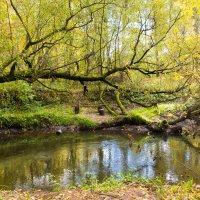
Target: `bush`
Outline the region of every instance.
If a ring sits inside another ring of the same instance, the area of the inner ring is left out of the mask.
[[[33,88],[33,89],[36,95],[35,98],[36,101],[41,103],[42,105],[55,104],[59,104],[66,103],[70,100],[72,101],[70,98],[69,100],[69,95],[66,93],[60,93],[53,90],[51,90],[44,88],[38,88],[37,87]]]
[[[0,108],[21,107],[20,108],[24,107],[28,107],[30,104],[34,103],[34,99],[35,95],[32,89],[31,84],[30,86],[27,82],[21,81],[14,81],[16,82],[12,82],[0,84]]]
[[[37,107],[30,110],[25,111],[27,110],[18,111],[20,110],[13,111],[9,110],[5,111],[1,111],[0,116],[0,127],[3,128],[23,128],[40,127],[44,127],[54,125],[60,125],[62,126],[75,125],[88,128],[93,128],[98,125],[97,124],[96,122],[80,115],[74,115],[72,111],[65,107],[65,106],[60,105],[58,106],[53,106]]]

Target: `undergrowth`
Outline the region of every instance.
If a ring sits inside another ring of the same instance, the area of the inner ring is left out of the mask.
[[[101,182],[98,181],[96,177],[90,174],[87,174],[85,179],[83,183],[80,187],[84,190],[91,190],[97,192],[106,192],[114,190],[117,188],[121,187],[125,184],[130,183],[138,183],[149,184],[153,184],[158,186],[164,184],[164,181],[161,179],[156,179],[158,178],[152,179],[145,179],[141,177],[136,177],[133,171],[128,173],[118,173],[107,178]]]
[[[181,105],[173,103],[174,104],[160,104],[157,106],[152,107],[148,108],[142,108],[134,110],[132,110],[128,113],[128,117],[131,119],[135,120],[136,122],[141,124],[142,123],[150,123],[154,121],[159,121],[160,115],[166,113],[168,113],[170,115],[175,111],[179,109],[181,109]]]
[[[148,188],[148,191],[150,191],[154,193],[156,197],[156,199],[189,199],[193,200],[200,199],[200,191],[197,186],[197,185],[194,184],[193,180],[184,181],[178,182],[180,183],[169,184],[167,183],[163,180],[159,178],[151,179],[147,179],[139,177],[135,177],[134,173],[130,173],[126,174],[122,173],[123,174],[118,174],[105,179],[104,181],[100,183],[94,176],[90,176],[86,178],[85,182],[81,185],[81,189],[86,190],[90,190],[96,192],[108,192],[113,191],[118,188],[121,188],[125,186],[129,186],[138,187],[142,190],[142,188]]]
[[[96,122],[81,115],[75,115],[72,110],[63,105],[54,105],[56,106],[51,106],[35,107],[31,109],[25,110],[1,110],[0,113],[0,127],[3,128],[23,128],[40,127],[44,127],[54,125],[60,125],[64,126],[73,125],[82,126],[80,127],[94,128],[97,124]]]
[[[199,185],[194,184],[193,180],[183,181],[178,183],[170,184],[166,183],[162,180],[158,178],[152,179],[146,179],[134,176],[134,173],[130,173],[126,174],[122,173],[123,174],[117,174],[113,176],[106,178],[103,182],[99,182],[95,177],[89,174],[86,177],[85,181],[79,188],[75,187],[68,188],[73,192],[77,193],[81,193],[81,190],[88,190],[92,193],[101,194],[110,194],[118,192],[123,192],[126,187],[129,189],[125,191],[130,191],[136,189],[139,193],[144,192],[150,194],[156,198],[154,199],[163,200],[169,200],[173,199],[178,200],[188,199],[192,200],[196,200],[200,199],[200,194]],[[56,182],[54,177],[50,177],[50,182],[52,187],[51,191],[55,191],[59,194],[65,194],[63,189],[60,183]],[[31,196],[35,193],[30,191],[24,193],[24,198],[22,193],[19,193],[21,199],[32,199]],[[4,199],[7,195],[9,198],[9,193],[13,193],[10,191],[6,192],[4,191],[0,191],[0,199]],[[49,197],[53,194],[46,190],[45,196],[45,200],[48,196],[48,199],[54,199]],[[18,192],[15,191],[13,194],[14,196],[18,196]],[[42,196],[40,199],[44,199]]]

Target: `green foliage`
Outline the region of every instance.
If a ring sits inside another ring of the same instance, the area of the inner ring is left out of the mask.
[[[35,95],[32,89],[31,84],[30,86],[27,82],[21,81],[15,81],[17,82],[12,82],[8,83],[0,84],[0,108],[17,107],[21,107],[19,108],[25,107],[25,108],[30,106],[30,105],[34,103],[34,99]]]
[[[61,103],[67,103],[68,100],[69,102],[69,96],[65,93],[60,93],[53,90],[46,89],[44,88],[40,89],[34,88],[35,93],[36,93],[35,99],[38,103],[39,101],[41,105],[55,104],[55,103],[59,104],[59,103],[63,104]],[[57,87],[58,89],[59,91],[59,87]]]
[[[200,195],[199,191],[196,189],[195,189],[194,185],[193,180],[189,180],[187,181],[179,182],[179,183],[171,185],[163,184],[162,183],[161,187],[156,187],[155,190],[157,198],[162,199],[186,199],[184,198],[191,199],[199,199]]]
[[[182,106],[178,104],[172,103],[174,104],[161,104],[156,107],[144,108],[139,109],[130,111],[128,114],[128,116],[130,119],[134,119],[139,123],[150,123],[154,121],[159,121],[160,114],[166,113],[168,112],[172,112],[176,109],[179,108],[179,110]]]
[[[100,184],[96,177],[91,174],[87,174],[85,180],[81,186],[82,189],[86,190],[90,189],[96,192],[102,191],[103,192],[111,191],[112,190],[121,186],[122,186],[122,180],[117,180],[117,176],[112,176],[107,178],[102,182]]]
[[[133,121],[137,124],[145,124],[151,122],[147,120],[149,119],[142,115],[141,114],[139,111],[135,110],[136,111],[132,111],[128,113],[128,118]]]
[[[193,0],[190,4],[180,0],[174,1],[161,0],[149,1],[143,1],[135,0],[134,4],[129,0],[123,1],[115,0],[99,2],[95,0],[82,0],[66,1],[62,0],[52,1],[42,1],[36,0],[32,2],[25,0],[14,0],[9,2],[5,1],[0,2],[1,9],[0,18],[1,22],[0,55],[1,82],[12,81],[16,79],[26,80],[35,82],[39,81],[41,85],[49,87],[51,84],[46,84],[46,79],[49,79],[52,83],[57,79],[66,79],[73,87],[69,88],[67,84],[63,89],[73,91],[76,87],[73,81],[78,82],[92,82],[97,85],[98,81],[108,86],[119,90],[121,94],[125,91],[130,91],[130,97],[136,102],[140,102],[148,104],[169,100],[173,100],[178,96],[172,92],[190,83],[186,81],[191,74],[196,75],[198,71],[199,61],[199,29],[198,25],[199,15],[199,4],[198,0]],[[48,89],[44,92],[38,90],[37,100],[46,103],[64,102],[66,95],[56,95],[56,93]],[[8,107],[14,103],[21,105],[30,101],[32,97],[29,95],[22,95],[18,94],[3,98],[3,107]],[[119,96],[117,96],[118,105],[124,115],[126,111],[120,101]],[[14,62],[17,66],[13,72],[13,64]],[[180,8],[182,10],[181,17],[179,12]],[[193,77],[198,80],[198,75]],[[13,102],[12,96],[16,96]],[[45,79],[44,82],[39,79]],[[114,113],[110,108],[110,112]]]
[[[163,180],[159,178],[151,179],[147,179],[140,177],[138,177],[134,176],[134,173],[129,173],[127,174],[123,173],[121,174],[117,174],[113,176],[107,178],[102,182],[101,183],[97,181],[95,177],[91,175],[87,177],[87,181],[80,187],[84,190],[91,190],[95,192],[109,192],[115,190],[115,189],[124,187],[127,184],[134,184],[137,188],[139,187],[142,191],[142,187],[148,188],[148,191],[150,191],[155,194],[156,198],[161,199],[183,199],[188,196],[188,199],[199,199],[200,195],[197,189],[195,189],[194,184],[192,180],[185,181],[174,184],[168,184]]]
[[[39,102],[41,103],[39,104],[45,105],[59,103],[64,103],[73,102],[72,96],[67,92],[70,89],[72,88],[68,81],[64,80],[56,80],[52,81],[51,79],[49,80],[45,80],[41,81],[44,85],[48,87],[49,88],[44,87],[44,86],[38,83],[33,83],[32,86],[33,89],[35,94],[35,100]],[[66,92],[58,92],[60,91],[66,91]],[[51,88],[53,89],[48,89]]]
[[[54,83],[54,86],[53,86],[56,90],[52,90],[42,87],[37,84],[32,85],[24,81],[14,81],[16,82],[12,82],[0,84],[0,108],[8,108],[19,109],[17,108],[24,109],[30,109],[34,106],[39,105],[46,105],[56,103],[67,103],[69,99],[69,95],[68,93],[60,92],[55,91],[57,90],[62,90],[63,87],[66,86],[66,83],[60,82]],[[47,81],[46,85],[51,85],[51,81]]]
[[[93,128],[97,125],[97,123],[80,115],[76,115],[72,114],[72,110],[68,109],[64,106],[60,105],[57,106],[53,106],[39,107],[34,108],[31,110],[27,110],[21,111],[17,110],[13,112],[12,110],[5,111],[1,111],[0,120],[0,127],[9,127],[22,128],[39,127],[43,127],[51,125],[61,125],[65,126],[72,125],[77,125],[82,127]]]
[[[43,199],[45,193],[45,198],[52,199],[56,198],[56,195],[62,196],[63,199],[68,198],[69,193],[73,192],[76,194],[80,195],[84,193],[89,195],[87,196],[92,198],[95,192],[101,199],[102,195],[109,196],[113,195],[124,194],[124,191],[128,192],[133,190],[136,191],[135,198],[140,199],[140,194],[145,192],[145,197],[149,195],[153,198],[162,200],[166,199],[167,200],[175,199],[179,200],[186,199],[196,200],[200,198],[200,192],[192,180],[187,181],[174,184],[168,184],[159,179],[152,179],[154,180],[146,179],[146,180],[138,178],[132,176],[132,174],[128,174],[120,180],[113,176],[108,178],[101,183],[96,182],[94,177],[90,185],[83,184],[80,189],[76,187],[71,187],[70,190],[61,190],[60,185],[57,189],[56,181],[54,181],[54,177],[50,177],[50,181],[53,191],[56,191],[60,193],[45,192],[43,190],[40,195],[40,191],[30,191],[22,193],[19,191],[10,192],[1,191],[3,198],[0,195],[0,199],[9,199],[6,197],[15,197],[18,199],[36,199],[32,196],[37,193],[37,198]],[[80,190],[91,190],[88,192],[86,191],[84,192]],[[131,194],[129,197],[133,198]]]
[[[54,175],[50,174],[48,174],[49,178],[49,188],[50,190],[58,192],[61,191],[62,187],[60,183],[57,181],[56,180]]]

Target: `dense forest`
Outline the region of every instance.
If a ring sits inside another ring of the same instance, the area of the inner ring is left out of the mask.
[[[96,92],[100,95],[96,100],[101,100],[105,106],[104,95],[108,91],[115,95],[117,104],[124,115],[126,111],[119,99],[143,106],[151,106],[162,102],[174,100],[181,97],[185,102],[190,98],[198,98],[198,89],[199,42],[199,2],[195,0],[189,2],[185,1],[167,1],[163,0],[153,1],[109,1],[105,0],[99,1],[35,1],[1,1],[1,49],[0,66],[1,72],[0,81],[3,88],[12,88],[14,94],[10,94],[12,99],[5,95],[7,89],[2,92],[2,101],[26,101],[18,97],[15,90],[19,92],[20,88],[27,91],[33,89],[35,93],[24,94],[30,100],[37,99],[41,100],[41,90],[48,89],[47,94],[51,90],[69,96],[69,100],[80,101],[82,96],[81,87],[84,94],[91,92]],[[115,113],[107,105],[108,110],[113,114]],[[5,82],[15,82],[6,85]]]
[[[199,134],[200,130],[200,100],[199,91],[200,73],[199,69],[200,63],[200,4],[199,0],[101,0],[0,0],[0,139],[11,134],[22,133],[35,130],[46,130],[60,135],[67,130],[74,132],[82,130],[87,131],[103,129],[119,131],[124,131],[131,148],[135,140],[132,134],[136,132],[143,135],[147,135],[146,140],[138,146],[137,153],[141,151],[143,144],[149,140],[150,134],[158,133],[165,136],[174,135],[182,136],[193,148],[200,148]],[[103,161],[102,150],[99,155]],[[198,160],[198,156],[195,161],[194,169]],[[153,199],[150,193],[148,199]],[[38,166],[44,166],[40,162]],[[89,195],[88,199],[94,198]],[[187,150],[183,149],[185,155]],[[155,154],[153,160],[157,159]],[[152,194],[156,194],[154,189]]]

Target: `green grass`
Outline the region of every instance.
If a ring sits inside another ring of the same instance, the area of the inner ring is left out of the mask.
[[[105,181],[99,182],[96,178],[96,177],[89,174],[90,175],[86,176],[84,183],[80,185],[80,188],[84,190],[91,190],[97,192],[105,192],[112,191],[123,186],[125,182],[126,183],[138,183],[160,185],[164,184],[164,181],[160,179],[146,179],[139,177],[141,178],[136,177],[133,172],[128,172],[130,173],[119,173],[109,177],[104,180]]]
[[[172,199],[177,200],[181,200],[186,199],[195,200],[200,199],[200,194],[199,185],[194,184],[193,180],[183,181],[173,184],[167,184],[162,180],[158,178],[152,179],[147,179],[135,177],[134,173],[122,174],[117,174],[116,176],[112,176],[107,178],[102,182],[98,182],[96,178],[88,174],[88,176],[84,183],[77,188],[76,186],[68,189],[74,189],[70,191],[81,194],[81,190],[87,190],[90,192],[88,193],[105,194],[103,195],[121,193],[135,190],[141,192],[155,196],[156,199],[165,200],[163,199],[170,200]],[[23,193],[18,193],[18,191],[0,191],[0,199],[1,195],[8,196],[16,197],[20,194],[21,199],[29,199],[34,194],[34,190],[25,192],[23,197]],[[54,177],[50,177],[51,184],[54,189],[51,191],[56,191],[58,195],[61,194],[65,194],[65,190],[63,190],[60,184],[56,182]],[[52,193],[45,191],[45,198],[51,199]],[[41,195],[41,199],[43,199],[42,197]]]
[[[168,113],[168,114],[172,113],[171,114],[177,109],[181,107],[181,105],[173,103],[174,104],[159,104],[158,107],[143,108],[135,110],[132,110],[128,113],[128,117],[131,119],[135,119],[138,123],[143,123],[143,122],[147,123],[156,122],[154,121],[159,121],[160,114]]]
[[[130,173],[126,174],[119,174],[115,176],[112,176],[106,179],[102,182],[98,182],[96,178],[92,176],[87,179],[86,179],[85,183],[80,186],[82,190],[90,190],[96,192],[108,192],[113,191],[118,188],[123,188],[124,186],[134,184],[135,187],[139,187],[142,191],[142,188],[148,188],[148,191],[150,191],[154,193],[157,199],[183,199],[187,197],[187,199],[200,199],[200,192],[196,187],[196,186],[193,181],[194,180],[183,181],[173,184],[169,184],[165,183],[165,181],[159,178],[151,179],[147,179],[139,177],[139,178],[134,176],[134,173]]]
[[[0,113],[0,127],[3,128],[23,128],[40,127],[44,127],[54,125],[60,125],[64,126],[73,125],[82,126],[80,127],[94,128],[97,124],[96,122],[81,115],[77,115],[73,114],[73,110],[66,107],[67,106],[61,105],[57,105],[53,106],[35,107],[29,110],[1,110]]]
[[[34,106],[28,109],[6,109],[0,110],[0,128],[25,128],[42,127],[53,126],[51,125],[66,126],[73,125],[91,129],[95,128],[98,124],[98,122],[87,117],[82,114],[75,115],[72,108],[70,108],[65,105],[51,105],[47,106]],[[125,119],[129,120],[134,121],[139,124],[145,124],[157,121],[159,121],[160,114],[166,113],[170,114],[177,108],[181,106],[177,104],[160,104],[158,107],[144,108],[129,111]]]

